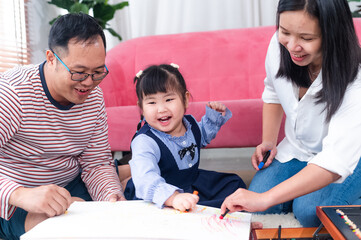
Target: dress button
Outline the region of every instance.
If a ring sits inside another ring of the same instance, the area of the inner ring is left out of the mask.
[[[190,155],[191,154],[187,151],[186,155]]]
[[[186,141],[183,141],[182,144],[184,147],[186,145]]]
[[[193,166],[190,162],[188,166],[191,167]]]

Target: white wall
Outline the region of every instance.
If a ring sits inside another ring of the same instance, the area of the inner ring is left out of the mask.
[[[124,41],[132,38],[149,35],[166,34],[186,32],[203,31],[273,25],[275,24],[275,17],[278,0],[129,0],[129,6],[117,11],[115,17],[110,23],[111,27],[121,35]],[[43,0],[28,0],[30,46],[32,50],[32,57],[31,62],[35,64],[44,61],[47,48],[47,39],[50,28],[49,21],[57,16],[61,13],[65,13],[64,10],[59,9]],[[120,42],[113,37],[106,31],[108,50]],[[109,0],[110,4],[118,3],[122,0]]]

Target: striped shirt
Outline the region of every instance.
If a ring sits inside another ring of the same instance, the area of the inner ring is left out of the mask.
[[[47,88],[43,73],[43,64],[34,66],[27,66],[10,70],[0,75],[0,213],[0,217],[10,219],[16,207],[9,204],[9,198],[12,192],[19,187],[35,187],[50,184],[54,184],[64,187],[80,173],[89,193],[93,200],[107,200],[111,194],[117,194],[121,192],[121,187],[111,157],[110,147],[107,138],[107,120],[102,92],[99,86],[95,88],[84,103],[64,107],[55,101],[51,96]]]

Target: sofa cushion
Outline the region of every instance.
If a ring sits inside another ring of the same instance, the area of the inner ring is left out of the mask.
[[[263,103],[261,99],[245,99],[243,100],[234,100],[222,101],[231,111],[233,115],[231,119],[221,128],[216,137],[207,147],[212,148],[252,147],[255,146],[261,142],[262,130],[262,107]],[[112,151],[129,151],[131,140],[136,131],[137,125],[140,119],[140,114],[138,106],[123,106],[121,107],[110,107],[106,108],[107,112],[109,129],[108,133],[109,137],[109,141]],[[205,107],[207,102],[191,102],[186,113],[191,114],[199,121],[205,113]],[[282,139],[284,135],[282,130],[278,139]]]

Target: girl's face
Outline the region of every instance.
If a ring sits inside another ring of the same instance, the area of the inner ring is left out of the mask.
[[[166,93],[160,92],[153,94],[148,95],[143,97],[142,104],[142,109],[143,115],[148,124],[152,127],[158,130],[166,133],[172,136],[182,136],[185,134],[186,130],[183,123],[183,117],[188,106],[189,92],[186,93],[184,103],[181,96],[177,92],[173,91],[167,91]]]
[[[318,19],[314,18],[304,11],[300,10],[301,11],[285,11],[280,14],[279,31],[278,30],[279,41],[289,52],[292,60],[296,65],[303,66],[309,66],[311,71],[315,72],[320,70],[322,65],[322,53],[321,48],[322,40],[321,31]]]

